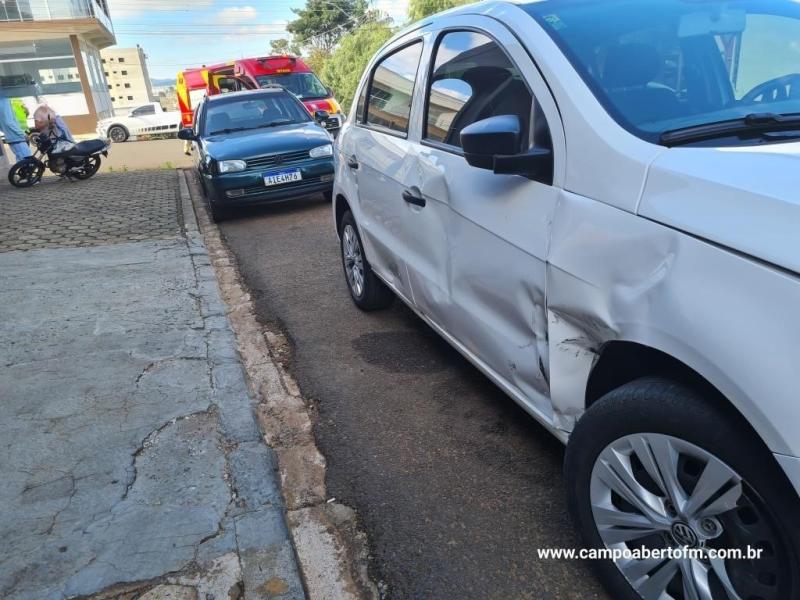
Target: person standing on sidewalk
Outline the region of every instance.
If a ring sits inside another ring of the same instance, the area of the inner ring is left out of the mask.
[[[11,101],[12,108],[19,124],[23,131],[27,131],[29,129],[28,124],[29,111],[21,98],[13,98]]]
[[[16,163],[32,155],[25,132],[20,126],[14,113],[10,98],[0,96],[0,129],[5,135],[6,142],[10,147],[16,158]]]

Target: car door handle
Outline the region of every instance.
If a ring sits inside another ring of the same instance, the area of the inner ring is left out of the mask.
[[[403,198],[407,203],[422,207],[426,207],[426,200],[422,197],[420,195],[416,194],[410,190],[405,190],[402,194]]]
[[[356,158],[355,156],[352,156],[347,159],[347,166],[352,169],[354,169],[354,170],[359,168],[359,163]]]

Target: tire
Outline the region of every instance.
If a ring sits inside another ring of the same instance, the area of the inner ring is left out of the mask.
[[[123,126],[119,125],[114,125],[110,127],[107,133],[108,137],[112,142],[117,143],[122,143],[126,142],[129,138],[129,133],[127,129]]]
[[[583,415],[570,437],[565,460],[565,476],[569,509],[588,549],[681,546],[719,548],[761,547],[765,554],[758,560],[695,560],[652,562],[646,569],[640,560],[626,564],[639,593],[613,560],[595,560],[591,562],[614,599],[640,600],[660,597],[660,591],[677,600],[693,598],[683,587],[684,574],[705,574],[711,595],[697,594],[698,598],[758,600],[797,600],[800,596],[800,500],[771,453],[739,418],[722,410],[695,390],[662,378],[641,378],[606,394]],[[719,490],[694,510],[692,501],[684,503],[681,494],[698,501],[702,490]],[[719,484],[699,485],[701,476],[719,475]],[[739,596],[727,595],[721,582],[726,578]],[[664,485],[663,473],[673,473],[677,486]],[[677,504],[667,500],[666,488],[674,490]],[[658,584],[661,575],[667,583]],[[642,517],[649,510],[652,518]]]
[[[213,221],[216,223],[220,223],[230,218],[231,216],[231,212],[228,208],[219,206],[215,201],[209,201],[209,212]]]
[[[87,180],[97,173],[101,165],[101,158],[97,154],[92,156],[88,157],[84,167],[71,171],[70,175],[75,178],[81,180]]]
[[[345,278],[351,296],[354,302],[361,310],[368,311],[383,309],[391,305],[394,299],[394,294],[375,274],[364,256],[363,245],[352,213],[348,210],[343,216],[340,228],[340,251]]]
[[[211,190],[209,190],[201,175],[200,181],[202,190],[207,202],[208,210],[212,220],[216,223],[220,223],[230,218],[231,212],[229,208],[220,206],[216,199],[216,194]]]
[[[8,180],[11,185],[18,188],[25,188],[30,187],[40,182],[44,172],[45,164],[33,157],[29,157],[18,162],[12,166],[8,173]]]

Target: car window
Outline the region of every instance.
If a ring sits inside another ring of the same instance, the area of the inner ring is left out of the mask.
[[[204,127],[205,135],[212,135],[230,130],[246,130],[309,121],[310,116],[298,99],[284,92],[258,97],[251,97],[243,98],[231,95],[226,102],[210,102],[205,106]]]
[[[460,148],[460,133],[463,128],[477,121],[499,115],[518,115],[523,126],[522,139],[527,141],[532,107],[532,96],[519,71],[495,41],[485,35],[470,31],[452,31],[444,34],[437,45],[427,96],[426,139]]]
[[[303,100],[311,99],[317,99],[329,97],[328,90],[317,77],[314,73],[295,73],[279,74],[263,75],[256,78],[260,87],[267,87],[275,84],[280,85]]]
[[[369,97],[367,107],[366,123],[401,133],[407,135],[413,93],[422,47],[422,42],[415,42],[382,59],[375,69],[369,89]]]
[[[142,116],[151,115],[155,114],[155,107],[151,105],[146,105],[148,106],[143,106],[136,109],[132,112],[132,116],[137,116],[135,117]]]
[[[646,2],[611,0],[601,3],[589,3],[578,0],[564,0],[560,3],[538,2],[521,5],[553,38],[599,100],[619,123],[642,138],[657,142],[665,131],[738,119],[757,113],[800,114],[800,3],[788,0],[708,0],[692,2],[681,0],[650,0]]]

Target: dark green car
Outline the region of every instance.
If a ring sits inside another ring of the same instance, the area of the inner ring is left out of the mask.
[[[234,207],[284,201],[320,192],[330,198],[334,172],[332,138],[317,121],[324,121],[328,116],[320,111],[313,119],[298,98],[281,88],[273,88],[224,94],[205,98],[197,108],[194,129],[183,129],[178,136],[182,139],[195,141],[197,150],[197,166],[214,220],[220,220],[229,215]]]

